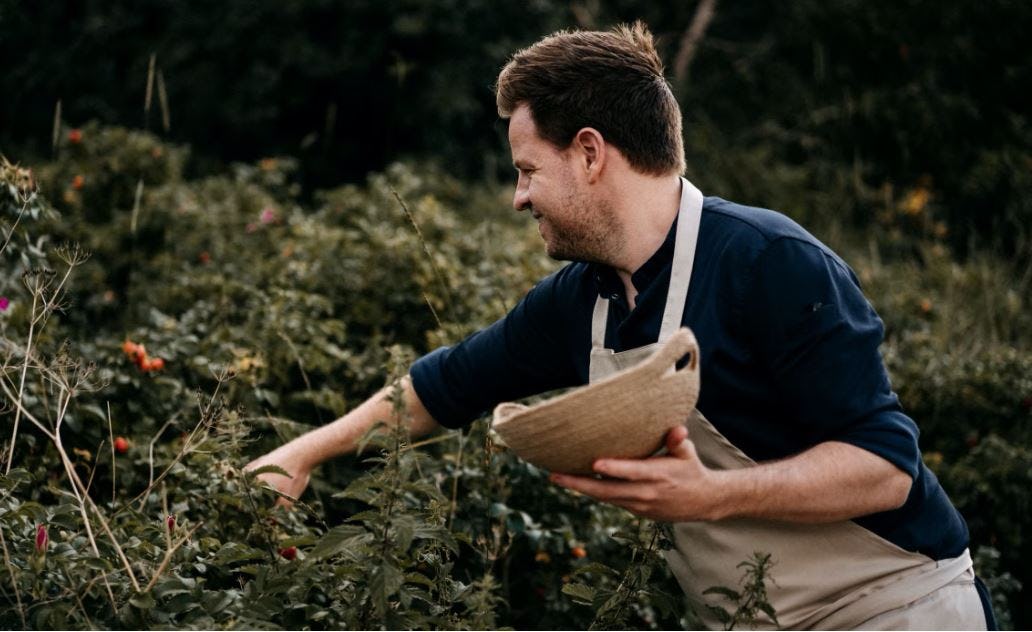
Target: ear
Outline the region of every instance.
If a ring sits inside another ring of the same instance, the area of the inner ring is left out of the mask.
[[[579,166],[583,167],[588,183],[595,183],[600,177],[605,166],[607,157],[607,145],[601,134],[595,128],[585,127],[578,131],[571,144],[571,148],[575,153]]]

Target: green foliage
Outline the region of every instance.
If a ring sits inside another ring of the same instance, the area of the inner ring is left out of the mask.
[[[21,627],[348,628],[673,628],[698,624],[659,555],[666,539],[661,528],[548,484],[545,474],[494,445],[486,422],[414,443],[391,419],[366,441],[365,459],[326,463],[294,512],[274,507],[275,494],[241,469],[251,458],[317,424],[326,423],[401,374],[413,357],[495,321],[553,265],[543,254],[536,233],[507,212],[508,194],[496,187],[462,183],[426,165],[394,165],[362,186],[348,185],[301,199],[294,160],[281,157],[184,180],[188,150],[127,129],[85,126],[77,143],[62,135],[55,160],[31,171],[2,163],[0,292],[10,303],[0,314],[1,453],[0,521],[6,573],[0,571],[0,621]],[[1028,585],[1029,445],[1030,397],[1028,277],[1015,276],[1012,265],[981,252],[958,264],[934,229],[906,224],[911,214],[903,210],[861,234],[833,225],[820,235],[850,261],[887,325],[885,355],[904,406],[920,424],[926,458],[970,523],[980,573],[994,589],[1001,621],[1015,604],[1013,623],[1023,624],[1019,584]],[[730,626],[765,616],[764,579],[778,575],[760,557],[745,562],[743,586],[720,588]],[[127,355],[125,342],[146,345],[146,357],[164,360],[162,369],[147,369]],[[48,545],[37,552],[38,525],[47,529]],[[116,436],[129,442],[125,453],[114,449]],[[847,198],[846,189],[831,189],[829,199]],[[803,195],[788,178],[787,197]]]
[[[213,164],[286,154],[299,156],[299,171],[308,191],[383,169],[400,155],[436,160],[469,177],[496,176],[509,168],[491,87],[509,54],[559,28],[602,28],[643,18],[657,35],[661,53],[671,70],[699,3],[635,3],[618,0],[513,2],[388,0],[372,3],[255,3],[231,0],[214,5],[193,0],[169,4],[114,0],[68,12],[65,7],[11,2],[0,5],[1,42],[17,61],[0,79],[1,148],[10,153],[50,156],[50,126],[58,99],[65,119],[78,123],[92,119],[162,130],[172,139],[190,140],[198,151],[189,169],[206,174]],[[1027,97],[1032,9],[1027,3],[1000,0],[947,4],[925,0],[896,3],[860,3],[849,0],[799,0],[788,5],[751,0],[718,6],[687,74],[674,85],[684,111],[689,171],[703,190],[743,202],[789,209],[811,220],[845,219],[864,227],[900,206],[915,189],[930,194],[929,221],[961,253],[974,243],[1028,259],[1032,254],[1029,160],[1032,153]],[[172,127],[164,130],[162,102],[167,103]],[[107,213],[103,205],[90,205],[90,213]],[[143,111],[149,84],[151,108]],[[149,82],[152,54],[156,74]]]
[[[725,625],[727,631],[743,625],[750,625],[762,617],[764,624],[779,627],[776,614],[767,597],[767,583],[774,565],[770,554],[755,552],[752,558],[738,564],[738,568],[744,569],[741,584],[741,590],[735,590],[725,587],[710,587],[702,592],[707,595],[720,595],[734,607],[733,611],[721,605],[707,605],[710,609]]]

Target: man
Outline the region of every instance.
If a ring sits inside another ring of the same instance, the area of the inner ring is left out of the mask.
[[[697,414],[667,435],[667,455],[640,460],[599,459],[594,468],[604,479],[553,474],[552,481],[656,520],[674,522],[675,544],[667,559],[689,597],[699,601],[708,586],[738,584],[737,564],[756,550],[771,552],[775,561],[770,597],[782,626],[790,628],[985,628],[992,617],[972,572],[966,525],[919,456],[916,425],[901,410],[878,351],[884,329],[845,262],[784,215],[704,197],[685,179],[680,114],[649,32],[640,24],[607,32],[561,32],[517,53],[499,74],[496,97],[500,116],[509,119],[509,138],[518,180],[513,207],[532,213],[550,257],[574,262],[540,282],[506,317],[453,347],[439,349],[416,361],[403,385],[414,435],[465,424],[501,401],[594,381],[639,360],[681,325],[692,328],[700,344],[703,384]],[[285,495],[300,496],[315,465],[349,451],[375,420],[391,418],[383,391],[342,418],[286,444],[251,465],[278,464],[294,477],[267,476]]]

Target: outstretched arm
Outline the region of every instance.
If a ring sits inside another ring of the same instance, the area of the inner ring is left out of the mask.
[[[830,441],[819,444],[793,457],[736,470],[711,470],[701,463],[684,426],[670,430],[667,439],[668,455],[640,460],[600,459],[594,464],[597,472],[611,478],[599,480],[594,478],[552,474],[553,482],[655,520],[675,522],[747,517],[809,523],[835,522],[896,508],[905,502],[912,484],[910,476],[886,460],[868,451],[846,443]]]
[[[279,466],[288,472],[292,478],[276,474],[263,474],[261,479],[276,487],[281,493],[296,499],[301,495],[307,486],[311,471],[321,463],[335,457],[351,453],[364,434],[378,421],[389,422],[395,418],[390,398],[390,387],[386,387],[342,417],[331,423],[311,431],[285,444],[248,464],[245,469],[253,469],[270,464]],[[403,393],[409,415],[412,436],[419,436],[429,433],[439,426],[426,410],[413,388],[410,379],[407,375],[402,381]]]

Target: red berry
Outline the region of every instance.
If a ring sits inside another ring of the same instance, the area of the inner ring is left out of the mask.
[[[587,556],[587,552],[584,547],[576,546],[571,549],[571,555],[575,558],[579,559],[583,558]]]
[[[297,555],[297,550],[295,546],[288,546],[290,547],[280,548],[279,551],[279,555],[284,558],[291,561],[295,559]]]
[[[176,525],[176,516],[173,514],[169,514],[166,519],[166,522],[169,532],[174,532]]]
[[[71,129],[68,134],[68,138],[69,142],[73,144],[77,144],[81,142],[83,135],[81,129]]]
[[[114,447],[117,453],[121,454],[125,454],[128,450],[130,445],[128,440],[124,437],[118,436],[114,441]]]
[[[37,553],[43,553],[46,551],[49,539],[47,529],[44,524],[39,524],[37,528],[35,546]]]

